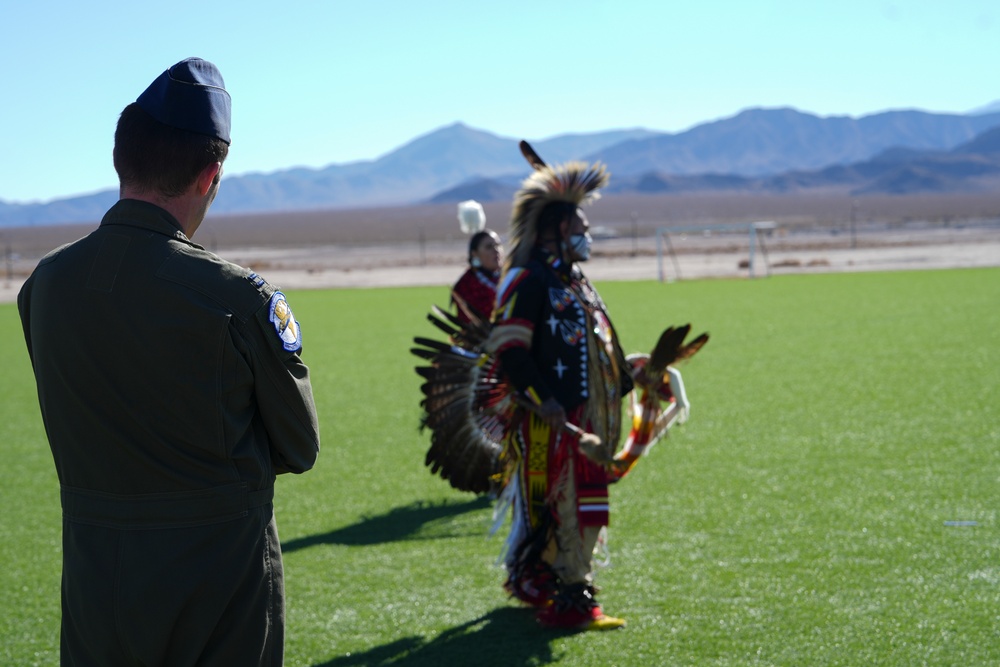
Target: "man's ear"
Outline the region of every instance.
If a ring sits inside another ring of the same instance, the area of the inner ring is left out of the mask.
[[[572,222],[572,218],[567,215],[559,224],[559,240],[565,240],[568,238],[569,232]]]
[[[199,174],[196,180],[196,186],[198,195],[203,197],[207,195],[216,179],[221,173],[222,166],[221,162],[215,162],[206,166]]]

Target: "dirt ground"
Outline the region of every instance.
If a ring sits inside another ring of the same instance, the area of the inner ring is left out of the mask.
[[[668,281],[714,278],[735,279],[761,278],[779,274],[941,269],[1000,266],[1000,224],[954,228],[936,228],[864,230],[851,237],[842,232],[772,230],[759,233],[751,254],[750,235],[745,231],[678,233],[662,236],[597,238],[592,259],[583,268],[594,281],[627,280],[657,280]],[[335,244],[281,247],[241,246],[214,249],[224,258],[256,270],[269,281],[285,289],[360,288],[414,285],[451,285],[464,269],[465,241],[460,239],[419,243]],[[13,302],[24,278],[37,262],[37,257],[18,257],[8,262],[6,278],[0,283],[0,302]]]
[[[745,279],[792,273],[908,270],[1000,266],[1000,189],[977,193],[855,197],[846,192],[770,195],[761,193],[611,196],[599,200],[586,208],[595,238],[594,254],[583,270],[594,280],[683,280],[713,278]],[[209,217],[193,239],[232,262],[251,267],[271,282],[286,289],[353,288],[411,285],[451,285],[465,268],[467,236],[460,232],[453,203],[368,209],[310,211]],[[46,252],[91,232],[96,223],[0,229],[0,302],[13,302],[22,282]],[[485,203],[487,225],[503,234],[510,216],[510,202]],[[748,221],[769,221],[751,238]]]

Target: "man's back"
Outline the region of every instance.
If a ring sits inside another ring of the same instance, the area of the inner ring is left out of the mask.
[[[283,627],[282,565],[272,506],[274,476],[278,473],[310,469],[318,452],[318,429],[307,369],[271,320],[269,306],[284,297],[256,275],[223,261],[186,240],[168,213],[148,203],[123,199],[108,213],[98,231],[45,257],[22,290],[18,304],[35,373],[45,427],[59,475],[64,518],[63,655],[84,664],[280,664]]]
[[[43,414],[62,484],[73,487],[121,494],[167,492],[244,481],[254,489],[270,486],[274,475],[268,460],[269,435],[256,425],[255,376],[250,360],[260,332],[254,330],[254,312],[265,307],[270,294],[247,280],[245,271],[172,236],[168,218],[156,208],[136,201],[119,204],[96,232],[46,258],[30,282],[30,302],[22,304]],[[301,414],[302,429],[307,431],[309,415]]]

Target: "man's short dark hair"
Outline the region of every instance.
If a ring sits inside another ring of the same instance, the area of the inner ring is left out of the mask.
[[[205,167],[216,162],[223,162],[228,154],[228,145],[220,139],[171,127],[157,121],[135,103],[129,105],[122,111],[116,128],[113,161],[121,183],[143,192],[155,192],[165,197],[174,197],[180,195],[190,186]]]

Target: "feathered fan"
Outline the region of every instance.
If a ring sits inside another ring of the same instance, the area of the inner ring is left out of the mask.
[[[661,335],[650,355],[636,354],[630,355],[626,358],[636,371],[637,385],[630,398],[629,411],[632,427],[622,448],[609,463],[609,473],[613,481],[621,479],[634,467],[637,462],[674,424],[686,421],[690,405],[687,398],[682,377],[673,364],[692,358],[708,341],[710,336],[704,332],[685,344],[692,325],[686,324],[679,327],[668,327]]]

